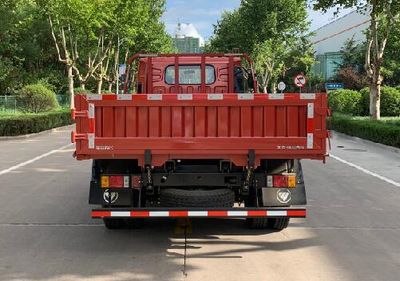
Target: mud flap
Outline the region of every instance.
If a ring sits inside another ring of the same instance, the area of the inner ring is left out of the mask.
[[[299,184],[294,188],[262,188],[262,196],[263,206],[280,206],[301,205],[307,205],[306,194],[304,184]]]
[[[110,206],[134,206],[133,201],[133,197],[134,189],[111,189],[113,188],[104,189],[100,188],[98,184],[94,181],[91,181],[90,186],[89,200],[89,204],[95,205]]]
[[[270,188],[272,187],[265,188],[261,188],[262,196],[262,200],[263,206],[274,206],[278,207],[283,206],[306,205],[307,203],[305,187],[302,166],[300,161],[295,161],[295,165],[294,168],[297,175],[296,179],[297,183],[295,188]]]

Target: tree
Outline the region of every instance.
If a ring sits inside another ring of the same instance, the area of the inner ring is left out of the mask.
[[[210,41],[206,44],[206,52],[232,52],[236,47],[246,52],[250,52],[250,50],[244,47],[244,37],[245,31],[241,25],[241,16],[240,11],[237,9],[233,11],[224,11],[221,18],[214,27],[214,34]]]
[[[340,53],[342,58],[340,63],[337,63],[338,67],[337,73],[335,78],[339,81],[344,83],[345,87],[349,89],[358,91],[364,88],[368,85],[368,80],[363,66],[365,59],[365,55],[366,43],[361,43],[357,44],[353,37],[345,41],[345,42],[341,49]]]
[[[382,73],[385,78],[384,83],[391,86],[400,86],[400,59],[399,61],[400,55],[400,22],[393,27],[391,34],[390,39],[387,44],[385,54],[385,59],[383,65]]]
[[[363,43],[358,44],[356,43],[354,36],[345,41],[345,42],[340,51],[341,56],[342,60],[339,64],[338,62],[339,68],[352,67],[357,68],[357,70],[364,64],[365,44]]]
[[[129,51],[134,51],[141,47],[146,50],[155,49],[161,49],[161,45],[172,43],[166,35],[165,28],[160,19],[164,10],[165,0],[94,0],[90,1],[80,0],[36,0],[48,15],[51,32],[54,44],[57,51],[59,61],[66,65],[69,89],[71,97],[71,106],[73,107],[74,84],[76,79],[84,90],[89,82],[96,88],[98,93],[102,92],[104,82],[108,82],[110,91],[118,77],[118,67],[121,61],[120,56],[121,48],[125,51],[125,60]]]
[[[280,76],[284,76],[288,71],[294,67],[300,66],[306,71],[309,69],[313,61],[312,50],[308,39],[310,34],[308,32],[309,24],[307,20],[306,0],[279,0],[275,1],[263,0],[243,0],[239,8],[231,12],[224,13],[221,19],[214,28],[214,35],[209,43],[207,50],[229,52],[237,48],[252,55],[255,60],[255,65],[259,76],[259,81],[263,91],[266,92],[270,84],[272,92],[276,91],[275,87],[277,80]]]
[[[107,56],[107,53],[111,46],[112,36],[108,36],[105,30],[110,27],[110,19],[112,19],[113,6],[111,1],[94,0],[90,1],[78,0],[37,0],[48,16],[52,36],[55,47],[57,51],[58,60],[66,66],[68,81],[68,87],[71,103],[71,107],[74,107],[74,101],[73,97],[74,93],[74,75],[78,78],[81,88],[85,89],[86,84],[91,77]],[[103,48],[105,39],[108,41],[107,48]],[[83,65],[79,62],[86,61]]]
[[[314,0],[314,9],[321,10],[326,12],[329,8],[338,6],[339,8],[345,8],[356,7],[360,10],[366,13],[370,13],[371,20],[370,23],[370,28],[368,32],[368,38],[365,59],[365,69],[369,79],[370,95],[370,114],[371,118],[376,120],[380,119],[380,109],[381,87],[384,78],[382,74],[386,47],[388,42],[391,38],[394,26],[400,22],[400,1],[396,0]]]
[[[102,62],[94,76],[97,83],[97,90],[99,94],[102,88],[103,80],[108,82],[110,91],[119,78],[118,68],[120,63],[125,63],[130,52],[134,53],[139,51],[154,52],[172,52],[172,39],[166,33],[164,24],[160,20],[165,8],[165,1],[155,0],[148,1],[136,0],[136,5],[132,5],[132,0],[121,0],[116,2],[117,4],[115,10],[114,15],[118,15],[111,31],[114,35],[114,41],[106,60]],[[134,17],[136,22],[131,22]],[[121,53],[124,54],[121,60]]]

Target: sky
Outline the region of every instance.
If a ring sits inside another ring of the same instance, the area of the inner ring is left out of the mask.
[[[163,17],[165,23],[168,31],[172,36],[175,32],[178,21],[182,23],[192,23],[204,39],[206,40],[213,34],[213,25],[217,22],[224,10],[232,10],[240,6],[240,0],[167,0],[166,11]],[[315,30],[320,27],[334,20],[333,11],[329,11],[328,13],[324,14],[309,9],[309,19],[311,22],[311,30]],[[344,15],[350,11],[343,11],[340,16]]]

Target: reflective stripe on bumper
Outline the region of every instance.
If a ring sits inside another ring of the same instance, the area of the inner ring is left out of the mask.
[[[306,217],[306,208],[296,208],[284,209],[280,208],[268,209],[253,209],[240,208],[230,209],[214,209],[210,210],[200,209],[161,209],[157,210],[153,209],[113,209],[100,209],[92,211],[92,218],[105,218],[109,217],[126,218],[138,218],[161,217],[168,217],[172,218],[183,217],[195,217],[199,218],[204,217],[220,218],[231,217],[243,217],[241,218],[250,217],[297,217],[302,218]]]

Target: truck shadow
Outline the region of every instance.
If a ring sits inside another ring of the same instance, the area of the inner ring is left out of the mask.
[[[2,235],[7,235],[7,240],[11,245],[7,256],[1,258],[0,262],[1,280],[109,280],[114,281],[137,280],[180,280],[184,277],[182,273],[185,243],[183,234],[176,233],[176,220],[153,219],[146,222],[142,229],[107,230],[101,225],[66,226],[31,227],[22,231],[23,226],[5,228],[0,233],[0,239],[6,239]],[[283,251],[314,246],[317,242],[313,239],[282,239],[282,234],[269,231],[251,230],[246,228],[242,220],[205,220],[197,219],[192,221],[192,231],[187,236],[187,248],[189,261],[196,259],[228,259],[241,259],[246,254],[263,251]],[[186,269],[189,274],[192,270],[204,269],[189,262]],[[33,230],[37,232],[32,241],[32,232],[26,233]]]
[[[246,254],[254,252],[267,251],[284,251],[315,246],[319,244],[313,237],[294,239],[290,238],[285,235],[285,231],[281,232],[269,229],[248,229],[243,219],[196,219],[191,221],[191,225],[187,237],[187,248],[190,252],[190,258],[242,258],[242,254]],[[176,234],[171,238],[175,243],[173,249],[185,249],[184,234]]]

